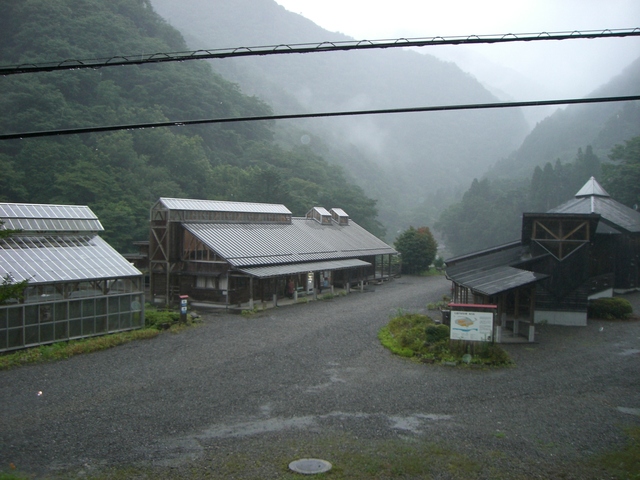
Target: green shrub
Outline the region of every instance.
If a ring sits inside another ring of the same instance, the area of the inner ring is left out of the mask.
[[[177,311],[161,310],[149,309],[145,311],[145,326],[148,328],[155,328],[159,330],[165,328],[164,325],[169,325],[176,322],[180,320],[180,315]]]
[[[427,326],[425,331],[426,335],[426,343],[437,343],[444,340],[448,340],[450,335],[450,330],[448,326],[443,324],[438,325],[431,325]]]
[[[628,300],[618,297],[614,297],[612,298],[601,298],[590,301],[588,308],[588,318],[609,319],[627,319],[633,312],[633,308]]]

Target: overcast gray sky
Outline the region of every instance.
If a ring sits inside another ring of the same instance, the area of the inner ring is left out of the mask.
[[[275,0],[291,12],[301,14],[327,30],[340,32],[357,39],[385,39],[445,36],[551,32],[582,30],[622,29],[640,27],[640,0],[370,0]],[[539,87],[522,92],[511,92],[508,85],[497,85],[519,100],[526,100],[544,96],[556,98],[584,96],[617,74],[640,55],[640,37],[622,39],[580,40],[493,45],[426,47],[419,50],[455,62],[484,82],[491,82],[491,73],[499,72],[503,68],[514,70]]]

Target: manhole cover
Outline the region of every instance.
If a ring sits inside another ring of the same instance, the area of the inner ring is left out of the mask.
[[[294,461],[289,464],[289,469],[295,472],[303,474],[316,474],[323,473],[328,471],[332,468],[332,464],[327,461],[319,459],[300,459],[295,461]]]

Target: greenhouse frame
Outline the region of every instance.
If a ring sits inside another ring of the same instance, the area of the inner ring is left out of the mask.
[[[8,299],[0,307],[0,352],[144,327],[144,283],[142,274],[97,234],[104,230],[96,215],[87,206],[51,205],[0,203],[0,229],[13,231],[11,235],[0,239],[0,277],[13,283],[28,281],[21,299]]]

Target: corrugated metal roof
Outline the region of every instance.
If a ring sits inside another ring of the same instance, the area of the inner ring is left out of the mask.
[[[538,281],[548,277],[548,275],[532,272],[508,266],[499,266],[490,269],[470,270],[465,271],[452,276],[447,272],[448,276],[454,281],[471,289],[482,294],[490,296]]]
[[[290,224],[228,224],[216,223],[206,224],[184,223],[185,228],[232,265],[238,267],[242,267],[304,262],[346,258],[353,258],[358,256],[397,253],[394,249],[355,223],[341,226],[336,224],[322,225],[311,219],[295,217]]]
[[[242,268],[238,271],[261,278],[282,276],[283,275],[292,275],[301,273],[352,268],[370,266],[370,263],[356,259],[347,259],[343,260],[338,260],[319,262],[312,262],[293,264],[267,266],[263,267]]]
[[[159,202],[167,208],[173,210],[187,210],[210,211],[254,213],[291,214],[291,211],[283,205],[241,202],[189,199],[167,198],[159,198]]]
[[[40,237],[16,236],[0,240],[0,277],[10,276],[16,281],[29,280],[30,284],[72,281],[79,281],[110,278],[138,276],[142,274],[98,235],[78,236],[44,236]]]
[[[86,206],[29,204],[7,203],[0,203],[0,220],[4,222],[3,229],[11,229],[22,230],[26,232],[98,232],[104,230],[96,215]]]
[[[581,197],[570,200],[559,206],[549,211],[549,213],[572,214],[584,214],[595,213],[601,215],[601,221],[605,221],[616,227],[620,227],[629,232],[640,232],[640,212],[632,209],[616,201],[609,197],[593,196]]]

